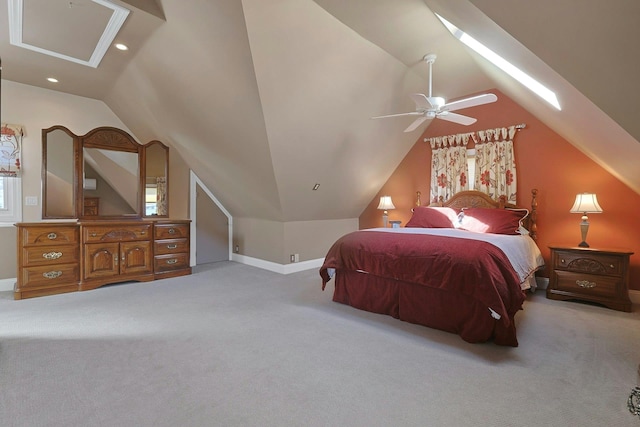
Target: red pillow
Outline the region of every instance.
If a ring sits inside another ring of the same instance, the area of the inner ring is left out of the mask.
[[[447,207],[433,207],[421,206],[415,208],[411,218],[405,227],[416,228],[454,228],[457,221],[458,212],[455,209]]]
[[[519,229],[522,221],[528,214],[528,210],[508,209],[476,208],[465,208],[463,211],[463,217],[461,223],[461,228],[470,231],[486,233],[513,235],[520,234]]]

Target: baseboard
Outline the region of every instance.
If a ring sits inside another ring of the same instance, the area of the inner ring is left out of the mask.
[[[12,291],[14,290],[14,286],[16,282],[16,278],[11,278],[7,279],[0,279],[0,291]]]
[[[260,259],[238,254],[232,254],[232,261],[256,267],[281,274],[289,274],[321,267],[324,260],[323,258],[287,264],[280,264]]]

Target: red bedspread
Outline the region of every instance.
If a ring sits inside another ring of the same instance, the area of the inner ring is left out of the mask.
[[[525,296],[520,287],[518,277],[504,253],[494,245],[482,241],[441,236],[368,231],[357,231],[346,235],[337,240],[328,252],[320,272],[323,282],[322,289],[330,279],[327,269],[333,268],[339,271],[363,271],[387,280],[404,282],[440,290],[469,298],[486,307],[489,316],[489,308],[499,314],[502,328],[515,330],[513,319],[516,312],[522,308]]]

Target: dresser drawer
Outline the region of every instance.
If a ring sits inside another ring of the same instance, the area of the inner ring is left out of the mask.
[[[27,226],[21,227],[22,235],[22,245],[49,245],[62,244],[77,243],[79,240],[78,226]]]
[[[156,240],[154,244],[154,251],[155,255],[159,255],[172,254],[178,253],[189,252],[189,240],[185,238],[180,239],[160,240]]]
[[[617,276],[622,274],[623,270],[623,261],[620,257],[604,254],[598,254],[580,253],[565,251],[556,251],[553,263],[553,268],[577,272],[582,272],[592,274],[600,274]]]
[[[555,290],[597,297],[615,297],[621,284],[620,279],[608,276],[590,275],[565,271],[555,271],[557,278]]]
[[[69,264],[55,265],[21,268],[22,280],[20,284],[21,289],[25,288],[47,286],[52,286],[77,283],[79,279],[79,263]]]
[[[56,265],[68,263],[75,263],[79,261],[79,248],[77,245],[73,246],[65,245],[61,245],[57,246],[40,246],[22,247],[22,262],[25,267],[41,265]]]
[[[156,224],[154,228],[154,236],[156,240],[168,239],[181,238],[187,238],[189,235],[189,224]]]
[[[180,254],[164,255],[159,255],[154,258],[154,269],[156,273],[161,273],[161,272],[187,268],[189,267],[189,254],[185,253],[178,253]]]
[[[151,238],[151,224],[143,224],[123,225],[103,225],[97,226],[93,225],[83,227],[83,239],[84,243],[99,242],[115,242],[139,240],[147,240]]]

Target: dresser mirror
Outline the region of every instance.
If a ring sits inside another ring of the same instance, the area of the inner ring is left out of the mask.
[[[42,173],[42,196],[43,218],[76,218],[75,196],[76,178],[75,169],[75,136],[67,129],[61,126],[56,126],[42,131],[42,160],[43,164]]]
[[[82,188],[83,204],[83,217],[91,217],[95,216],[106,217],[132,217],[140,216],[140,162],[139,153],[128,152],[101,148],[83,148],[83,184]]]
[[[151,217],[166,217],[168,214],[168,147],[159,141],[152,141],[144,146],[145,193],[144,198],[145,198],[144,215]]]
[[[168,212],[167,190],[168,182],[168,148],[158,140],[144,146],[137,143],[126,131],[109,127],[96,128],[83,136],[77,136],[63,126],[55,126],[42,131],[43,148],[42,195],[43,219],[78,218],[103,219],[134,219],[146,216],[166,216]],[[156,199],[151,203],[151,194]]]

